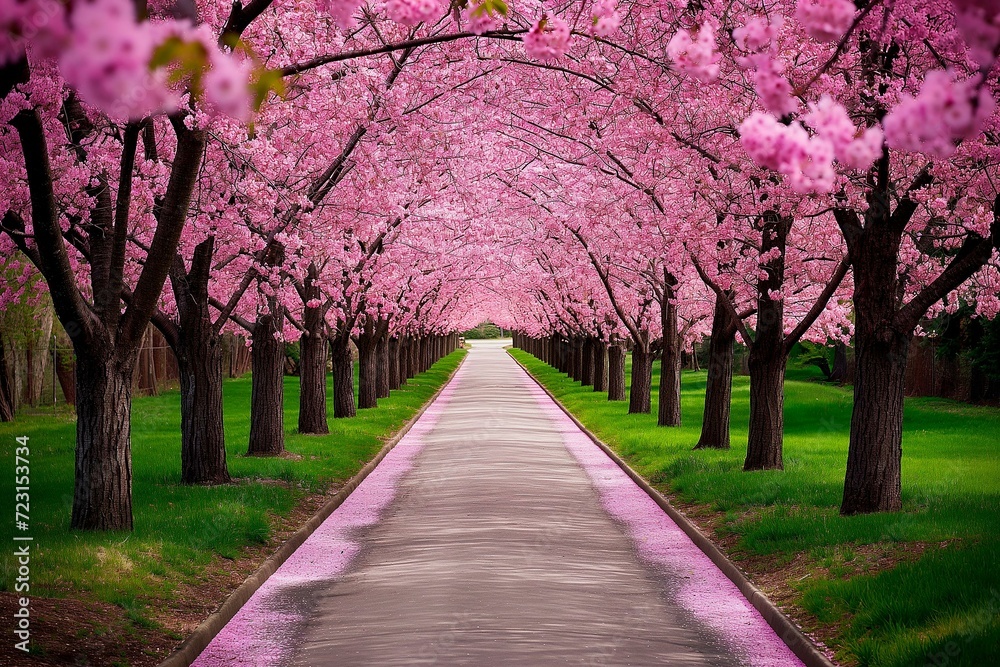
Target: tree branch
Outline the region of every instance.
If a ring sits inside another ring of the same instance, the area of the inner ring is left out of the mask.
[[[784,347],[786,356],[822,313],[830,299],[839,287],[847,273],[850,266],[850,259],[848,254],[840,261],[823,290],[809,311],[798,324],[784,339]]]

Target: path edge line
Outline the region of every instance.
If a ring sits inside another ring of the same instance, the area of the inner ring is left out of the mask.
[[[594,434],[537,378],[507,348],[507,353],[518,365],[574,423],[581,431],[613,461],[679,526],[705,555],[737,586],[741,593],[761,615],[780,638],[807,667],[837,667],[802,630],[798,625],[787,616],[757,587],[747,577],[694,523],[672,505],[669,500],[633,469],[612,449]]]
[[[350,495],[411,429],[450,384],[468,357],[468,350],[445,381],[414,415],[386,443],[372,459],[308,520],[296,531],[225,599],[221,605],[211,614],[169,655],[157,667],[189,667],[253,595],[274,573]]]

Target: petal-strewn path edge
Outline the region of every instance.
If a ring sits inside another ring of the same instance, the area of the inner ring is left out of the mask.
[[[537,420],[537,431],[522,428],[521,443],[530,445],[529,450],[519,450],[523,468],[510,468],[510,474],[525,475],[534,467],[534,455],[522,458],[536,446],[565,449],[565,475],[575,476],[592,488],[594,512],[605,517],[608,534],[619,533],[622,547],[617,556],[598,552],[590,545],[576,556],[617,559],[619,570],[630,557],[632,565],[625,565],[626,570],[652,572],[653,588],[647,588],[648,602],[660,596],[667,601],[667,615],[674,614],[672,630],[661,624],[668,620],[658,615],[653,619],[653,638],[680,630],[690,636],[712,637],[726,647],[721,653],[707,645],[703,660],[716,664],[762,667],[797,667],[820,664],[810,660],[801,661],[738,587],[640,485],[582,429],[529,373],[516,367],[513,360],[497,348],[482,359],[486,373],[499,366],[508,368],[491,380],[479,381],[479,395],[463,392],[457,410],[466,416],[457,418],[448,409],[456,392],[475,387],[479,374],[464,363],[434,400],[382,460],[355,489],[249,599],[193,663],[197,667],[245,666],[250,667],[277,667],[292,664],[313,664],[313,658],[333,664],[378,664],[361,658],[360,646],[369,658],[384,658],[392,663],[399,642],[370,650],[385,643],[387,636],[396,636],[411,648],[434,638],[419,634],[409,624],[386,626],[382,623],[409,604],[425,599],[420,596],[436,587],[449,600],[448,585],[439,586],[440,577],[423,582],[432,589],[422,589],[408,598],[402,589],[381,601],[380,614],[363,622],[350,618],[357,604],[372,606],[371,600],[356,597],[365,587],[376,586],[387,564],[394,573],[396,562],[411,563],[406,540],[386,555],[384,542],[375,539],[372,531],[385,531],[394,525],[389,534],[425,545],[438,533],[422,531],[423,515],[407,507],[416,501],[421,487],[414,487],[413,479],[425,477],[452,457],[451,447],[468,447],[469,430],[459,422],[470,418],[469,408],[495,401],[502,405],[504,396],[521,396],[521,419]],[[513,651],[509,657],[532,655],[525,646],[508,645],[510,631],[523,631],[501,625],[493,628],[498,643],[479,656],[505,657],[504,650]],[[475,486],[453,488],[446,498],[463,512],[469,512],[464,499],[475,492]],[[602,622],[610,607],[580,610],[580,619]],[[355,640],[365,642],[348,649],[339,626],[348,621]],[[440,546],[462,548],[463,536],[446,531]],[[574,555],[567,552],[567,561],[556,561],[555,568],[572,567]],[[578,615],[559,613],[560,623],[572,624]],[[678,659],[696,645],[683,646],[675,642]],[[369,646],[369,631],[378,631],[380,643]],[[626,624],[614,631],[627,638],[633,630]],[[464,474],[465,484],[477,485],[478,476]],[[325,599],[325,617],[314,604],[318,598]],[[644,648],[651,657],[664,646]],[[694,625],[685,624],[679,614],[690,616]],[[615,596],[617,585],[611,584],[606,594]],[[703,665],[689,652],[684,659]],[[500,508],[499,518],[509,522],[506,511]],[[485,645],[473,642],[470,648],[481,651]],[[489,438],[474,445],[492,447]],[[476,540],[495,539],[483,532]],[[546,428],[550,434],[547,446],[542,433]],[[467,641],[471,636],[453,638],[454,642]],[[353,580],[353,585],[343,589],[345,579]],[[400,512],[410,512],[402,525]],[[628,657],[605,652],[604,657]],[[728,661],[717,663],[722,655],[729,655]],[[502,553],[506,547],[502,543],[495,544]],[[536,433],[540,440],[522,434]],[[496,508],[482,510],[496,515]],[[429,442],[434,444],[420,456]],[[574,586],[577,582],[566,580],[567,585]],[[496,583],[491,577],[484,585]],[[558,515],[546,520],[559,521]],[[380,566],[379,559],[390,559]],[[621,558],[631,550],[634,555]],[[495,431],[491,426],[483,434]],[[505,457],[498,464],[507,465]],[[670,604],[678,612],[670,612]],[[606,618],[613,623],[620,619]]]
[[[773,667],[804,664],[788,644],[799,644],[805,651],[806,664],[832,666],[832,651],[814,641],[798,628],[789,633],[790,619],[785,618],[773,628],[740,589],[664,510],[651,495],[657,493],[647,484],[647,489],[641,488],[626,471],[628,465],[606,445],[599,447],[598,440],[518,361],[525,375],[531,380],[529,390],[537,399],[541,409],[558,423],[566,446],[590,477],[600,494],[603,506],[616,520],[625,526],[641,557],[652,565],[691,573],[676,593],[676,600],[697,618],[723,636],[754,667]],[[756,591],[766,607],[781,615],[776,606]],[[811,642],[812,646],[804,647],[800,644]],[[784,639],[777,633],[783,630]]]
[[[411,467],[423,444],[423,435],[433,428],[456,387],[454,376],[394,447],[390,450],[376,467],[303,544],[290,556],[237,613],[192,664],[196,667],[240,666],[245,667],[281,667],[289,663],[295,628],[307,620],[303,612],[288,600],[287,592],[291,589],[334,579],[348,567],[362,546],[352,533],[376,522],[394,497],[400,479]],[[464,363],[455,376],[465,368]]]

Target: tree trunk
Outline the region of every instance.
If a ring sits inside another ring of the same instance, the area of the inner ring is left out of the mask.
[[[759,280],[757,287],[757,331],[750,348],[748,364],[750,377],[750,413],[747,454],[743,470],[782,469],[784,379],[787,357],[785,347],[783,299],[772,299],[772,293],[782,290],[784,279],[786,239],[791,226],[791,220],[769,212],[763,215],[761,254],[766,255],[777,249],[779,253],[760,266],[766,273],[766,278]]]
[[[854,403],[844,492],[841,513],[846,515],[884,511],[898,511],[901,507],[901,455],[905,370],[910,338],[905,336],[896,336],[888,344],[859,334],[856,338],[856,374],[854,386]]]
[[[581,366],[581,382],[583,386],[592,386],[594,383],[594,353],[595,341],[592,337],[588,336],[583,339]]]
[[[677,329],[677,313],[676,306],[672,299],[672,290],[669,290],[669,296],[664,295],[664,302],[661,306],[661,316],[663,332],[663,348],[660,365],[661,373],[659,387],[658,426],[681,426],[681,356],[680,341]]]
[[[593,346],[594,392],[602,392],[608,390],[608,376],[607,353],[607,348],[603,341],[599,340],[595,340]]]
[[[863,238],[849,245],[854,272],[855,350],[854,404],[841,513],[846,515],[899,510],[901,506],[901,453],[904,380],[908,352],[914,329],[902,332],[896,328],[899,288],[896,266],[903,230],[891,225],[885,212],[877,210],[869,213],[873,218],[866,222]]]
[[[413,378],[420,373],[420,369],[421,339],[416,337],[410,337],[409,352],[410,364],[408,372],[408,378]]]
[[[623,346],[619,344],[611,344],[608,349],[608,401],[626,401],[625,371],[625,362],[626,352]]]
[[[399,338],[391,337],[388,344],[389,384],[390,391],[399,389],[402,383],[400,347],[400,343]]]
[[[377,408],[377,342],[372,334],[363,333],[356,341],[359,357],[359,376],[358,409]]]
[[[353,356],[350,347],[350,341],[346,336],[340,335],[330,339],[331,359],[333,372],[334,418],[348,418],[356,416],[356,408],[354,394]]]
[[[716,297],[712,331],[710,336],[705,399],[701,435],[695,449],[711,448],[718,449],[730,449],[730,420],[734,346],[735,342],[736,325],[729,310],[721,297]]]
[[[181,482],[187,484],[218,484],[231,482],[227,468],[223,416],[222,352],[220,337],[214,333],[210,319],[186,318],[181,328],[176,354],[181,393]]]
[[[15,411],[14,393],[12,392],[10,368],[8,364],[7,353],[7,346],[1,335],[0,337],[0,422],[9,422],[14,419]]]
[[[848,373],[848,366],[847,345],[838,341],[835,345],[833,368],[829,380],[843,384],[847,383]]]
[[[269,300],[270,313],[258,317],[252,335],[252,382],[250,438],[247,456],[273,456],[281,454],[284,450],[283,372],[285,356],[283,343],[278,337],[282,328],[283,310],[275,300]]]
[[[74,493],[71,528],[86,530],[133,530],[131,493],[132,473],[130,442],[130,417],[132,378],[138,350],[125,359],[99,349],[95,344],[77,355],[77,434]]]
[[[387,335],[381,335],[376,345],[376,392],[377,398],[388,398],[390,394],[390,380],[389,345]]]
[[[327,342],[324,335],[322,318],[315,322],[308,311],[317,309],[307,309],[304,319],[305,329],[300,339],[300,401],[298,423],[298,432],[309,434],[329,434],[327,418]]]
[[[786,363],[786,358],[783,351],[779,354],[767,354],[763,348],[755,343],[750,352],[749,359],[750,381],[750,414],[748,444],[748,449],[743,470],[756,470],[783,469],[782,449],[783,439],[783,386]]]
[[[75,405],[76,387],[74,360],[72,354],[64,352],[57,354],[56,365],[56,375],[66,403],[70,405]]]
[[[632,352],[631,385],[629,395],[629,414],[650,413],[651,409],[651,381],[653,354],[636,346]]]
[[[399,360],[400,366],[399,371],[401,384],[406,384],[406,381],[412,377],[411,372],[411,339],[407,337],[400,338],[400,355]]]

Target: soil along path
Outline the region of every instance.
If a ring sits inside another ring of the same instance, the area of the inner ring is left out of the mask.
[[[625,665],[629,664],[794,666],[802,665],[737,589],[641,489],[594,445],[494,341],[477,341],[456,377],[414,427],[349,498],[263,586],[194,663],[200,667],[224,665],[301,665],[310,667],[364,665]]]

